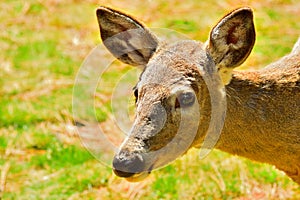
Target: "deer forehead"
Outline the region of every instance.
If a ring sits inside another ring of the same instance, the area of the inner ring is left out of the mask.
[[[139,83],[137,84],[137,88],[144,91],[144,88],[153,87],[159,88],[160,91],[164,91],[170,94],[175,93],[180,90],[184,90],[188,89],[191,83],[195,81],[197,77],[199,77],[204,67],[207,68],[207,53],[205,47],[202,43],[190,40],[181,41],[174,44],[164,45],[159,48],[156,54],[154,54],[146,66],[143,73],[141,75]],[[152,90],[156,92],[156,90]]]

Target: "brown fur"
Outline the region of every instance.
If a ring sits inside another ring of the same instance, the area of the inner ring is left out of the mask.
[[[296,182],[300,184],[300,86],[300,54],[295,54],[291,54],[261,70],[250,72],[235,72],[230,83],[226,88],[227,92],[227,105],[228,110],[224,128],[217,146],[220,149],[233,154],[239,155],[261,162],[265,162],[271,164],[284,171]]]

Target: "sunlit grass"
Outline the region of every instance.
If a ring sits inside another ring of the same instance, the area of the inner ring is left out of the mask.
[[[256,163],[249,160],[237,157],[215,150],[204,161],[198,158],[198,149],[193,150],[167,167],[155,171],[142,183],[129,183],[114,176],[110,169],[93,158],[80,144],[72,118],[72,95],[75,76],[84,59],[92,48],[100,43],[98,28],[95,16],[95,8],[100,5],[109,5],[129,12],[152,27],[170,28],[185,34],[190,38],[206,41],[210,28],[227,12],[242,5],[249,5],[254,9],[257,38],[254,49],[248,60],[241,68],[260,68],[288,53],[299,36],[300,24],[300,5],[298,1],[231,1],[227,0],[217,1],[197,1],[193,0],[181,1],[133,1],[129,4],[122,1],[90,1],[86,2],[72,1],[17,1],[5,0],[0,3],[0,28],[0,44],[1,48],[0,63],[0,159],[1,176],[0,187],[5,190],[0,195],[4,199],[214,199],[300,199],[299,187],[282,173],[269,165]],[[116,63],[117,67],[109,68],[96,92],[102,95],[96,97],[95,108],[98,121],[103,122],[110,118],[111,110],[109,98],[112,86],[120,80],[121,75],[132,68]]]

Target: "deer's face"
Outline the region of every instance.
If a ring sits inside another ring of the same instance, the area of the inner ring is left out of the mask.
[[[204,76],[214,77],[214,74],[220,73],[224,83],[228,81],[226,77],[230,77],[231,69],[243,62],[251,51],[255,39],[252,17],[252,11],[248,8],[239,9],[226,16],[215,26],[210,35],[210,39],[207,45],[194,41],[181,41],[174,44],[161,44],[155,36],[151,33],[138,21],[124,14],[109,8],[101,7],[97,11],[101,35],[104,44],[119,60],[132,65],[144,65],[144,70],[133,91],[136,98],[136,113],[134,123],[129,134],[120,147],[113,160],[113,167],[115,174],[133,181],[139,180],[147,176],[152,170],[162,166],[174,160],[183,154],[194,145],[201,143],[209,124],[211,108],[210,103],[210,97]]]
[[[209,98],[205,85],[200,85],[204,82],[202,81],[199,68],[211,68],[214,63],[208,56],[202,44],[194,41],[183,41],[175,44],[165,46],[156,54],[149,61],[140,77],[140,79],[133,91],[136,98],[136,115],[134,124],[128,137],[123,143],[118,153],[114,156],[113,166],[116,174],[131,179],[136,179],[147,174],[152,170],[168,163],[174,160],[188,150],[193,144],[195,139],[199,138],[198,133],[198,125],[207,127],[206,118],[203,114],[200,122],[200,114],[209,113],[209,106],[204,106]]]

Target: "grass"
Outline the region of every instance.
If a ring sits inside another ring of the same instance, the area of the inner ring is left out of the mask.
[[[198,150],[193,150],[173,163],[153,173],[148,179],[140,183],[129,183],[114,176],[110,168],[97,161],[82,145],[76,133],[72,115],[72,94],[75,77],[84,59],[95,46],[100,43],[98,28],[95,16],[95,9],[99,5],[99,1],[36,1],[32,0],[24,2],[15,0],[5,0],[0,3],[0,28],[0,44],[1,48],[0,63],[0,165],[1,172],[0,185],[0,198],[5,199],[241,199],[300,199],[299,187],[278,170],[271,166],[254,162],[215,150],[205,160],[198,160]],[[178,0],[172,1],[132,1],[130,5],[118,0],[110,1],[102,0],[101,5],[108,5],[128,11],[152,27],[170,28],[183,33],[192,39],[206,40],[209,30],[220,17],[230,10],[242,5],[250,5],[255,11],[255,24],[257,31],[257,40],[253,51],[248,60],[241,68],[260,68],[288,53],[299,36],[300,24],[300,5],[298,1],[290,0],[264,1],[202,1],[188,0],[184,2]],[[112,86],[121,80],[121,76],[131,68],[118,62],[104,74],[101,90],[96,91],[98,95],[96,103],[98,121],[106,123],[111,117],[110,96]],[[134,76],[128,75],[123,81],[133,83]],[[107,122],[106,130],[117,131]]]

